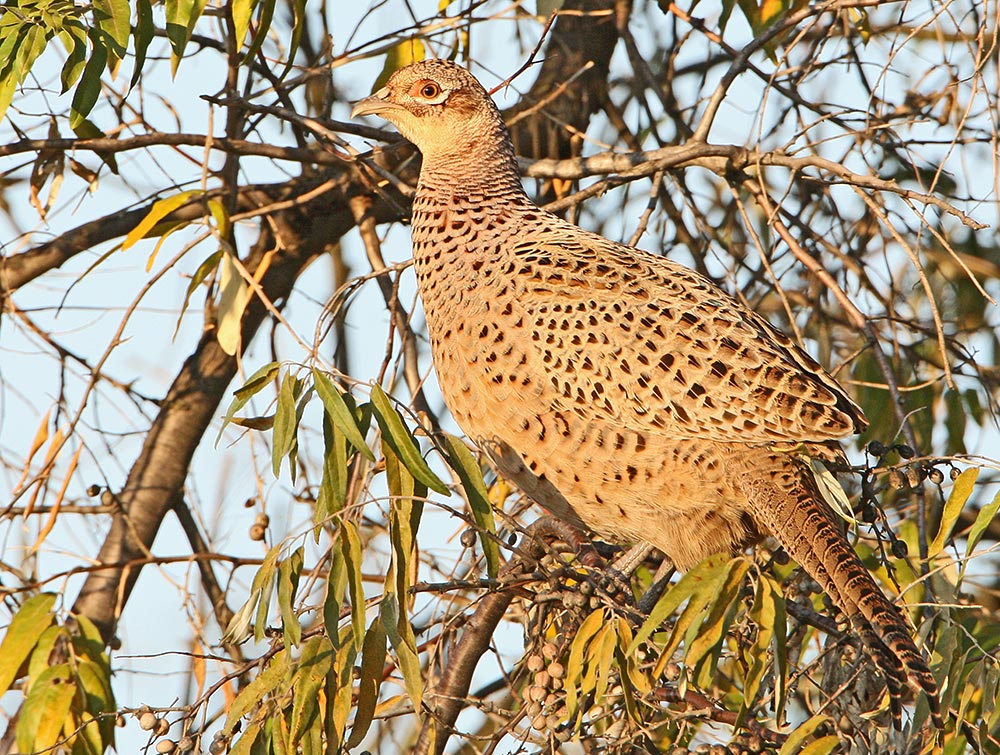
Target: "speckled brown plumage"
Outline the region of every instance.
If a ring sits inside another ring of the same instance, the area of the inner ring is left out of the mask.
[[[769,323],[695,272],[673,262],[589,233],[535,206],[522,189],[513,150],[499,111],[479,83],[466,70],[445,61],[425,61],[397,71],[382,90],[357,104],[355,115],[376,113],[391,121],[422,151],[423,161],[412,219],[414,262],[442,393],[458,424],[492,457],[502,473],[553,514],[617,540],[650,542],[683,569],[713,553],[738,551],[768,532],[816,579],[857,628],[896,700],[907,678],[936,705],[935,684],[901,611],[888,601],[853,552],[828,504],[822,499],[806,456],[841,460],[838,440],[867,426],[862,412],[818,363]]]

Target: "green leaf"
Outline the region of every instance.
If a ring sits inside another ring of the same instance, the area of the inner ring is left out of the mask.
[[[234,399],[227,410],[215,442],[217,446],[225,429],[233,420],[235,414],[243,408],[250,399],[271,382],[281,366],[279,362],[271,362],[260,367],[246,382],[242,387],[234,391]]]
[[[26,600],[14,616],[0,645],[0,695],[6,692],[17,677],[19,670],[44,632],[52,625],[54,618],[52,610],[57,597],[55,593],[42,593]]]
[[[344,507],[346,501],[349,472],[346,440],[343,433],[339,432],[330,420],[330,416],[324,415],[322,420],[324,441],[323,469],[319,492],[317,496],[313,520],[315,524],[314,535],[318,544],[322,529],[320,525],[329,520]]]
[[[292,710],[290,726],[289,748],[293,751],[319,717],[319,691],[323,687],[333,662],[333,648],[325,636],[319,635],[309,639],[303,646],[294,676]]]
[[[376,617],[372,622],[365,634],[362,650],[362,658],[357,696],[358,701],[352,730],[345,749],[354,748],[362,742],[370,727],[376,707],[385,664],[387,635],[380,617]]]
[[[779,755],[796,755],[803,752],[801,745],[816,729],[825,724],[831,720],[828,716],[822,715],[815,715],[797,727],[789,734],[787,739],[779,751]]]
[[[279,562],[280,546],[276,546],[269,550],[252,583],[251,590],[250,602],[256,604],[256,616],[253,624],[255,641],[260,642],[265,637],[270,600],[272,595]]]
[[[377,421],[388,444],[414,477],[431,489],[446,496],[449,492],[447,486],[435,475],[421,455],[416,440],[403,421],[401,416],[392,406],[387,396],[379,385],[374,385],[372,389],[372,403]]]
[[[451,467],[457,474],[466,493],[473,518],[479,530],[479,535],[487,565],[488,576],[495,579],[499,570],[499,549],[496,539],[496,528],[491,504],[480,466],[463,442],[450,434],[445,434],[444,441]]]
[[[744,559],[734,559],[727,564],[717,585],[709,591],[708,610],[700,623],[692,623],[685,637],[687,649],[685,660],[690,667],[698,669],[694,680],[705,689],[711,684],[726,632],[731,624],[739,607],[738,595],[750,563]]]
[[[276,4],[276,0],[259,0],[258,9],[258,19],[253,39],[244,58],[245,61],[252,60],[258,53],[267,37],[271,25]]]
[[[979,472],[978,468],[970,468],[961,473],[955,481],[942,512],[940,525],[937,533],[928,548],[928,557],[934,557],[942,551],[961,512],[971,494]]]
[[[70,127],[74,128],[87,118],[96,103],[101,91],[101,78],[108,59],[107,51],[97,32],[92,30],[90,34],[91,46],[91,55],[86,64],[74,94],[71,106],[70,121]]]
[[[148,48],[155,34],[152,7],[150,0],[136,0],[137,18],[133,33],[134,54],[135,60],[133,74],[130,83],[129,90],[135,87],[141,77],[144,67]]]
[[[702,590],[706,570],[715,571],[728,559],[718,556],[704,561],[693,569],[684,574],[677,584],[672,586],[662,595],[637,633],[627,652],[628,655],[634,655],[640,645],[644,642],[656,631],[661,629],[667,617],[673,614],[682,603],[698,592]]]
[[[384,596],[380,606],[380,617],[391,645],[394,649],[399,668],[403,675],[404,685],[416,712],[421,710],[423,690],[423,682],[420,663],[412,627],[400,610],[401,596],[390,593]]]
[[[95,24],[98,29],[103,32],[102,41],[108,52],[108,70],[111,75],[115,75],[119,63],[126,53],[131,30],[130,20],[131,12],[129,0],[93,0],[91,7]]]
[[[64,663],[45,669],[38,678],[32,681],[20,711],[20,717],[17,723],[16,738],[19,751],[27,753],[36,752],[49,748],[61,739],[61,732],[66,721],[70,705],[76,693],[76,688],[69,664]]]
[[[186,46],[197,22],[204,10],[207,0],[165,0],[166,18],[166,33],[171,45],[171,67],[172,75],[176,74]]]
[[[272,440],[272,466],[274,477],[279,477],[283,460],[287,456],[292,454],[296,444],[298,419],[297,404],[299,381],[292,373],[286,373],[279,388]],[[290,469],[290,473],[294,482],[296,471],[293,463]]]
[[[980,511],[967,536],[966,556],[971,556],[987,528],[995,517],[1000,506],[1000,492],[994,498],[992,502],[983,507]]]
[[[365,629],[365,596],[363,584],[362,563],[362,551],[360,538],[355,523],[345,520],[341,524],[341,535],[340,542],[348,577],[347,581],[352,605],[352,622],[355,641],[353,646],[360,649]]]
[[[324,598],[323,611],[324,626],[328,637],[334,646],[340,646],[340,632],[339,628],[341,607],[343,604],[347,586],[347,573],[344,552],[335,542],[330,554],[331,562],[326,585],[326,593]]]
[[[290,670],[291,665],[289,652],[287,648],[278,652],[252,682],[245,687],[237,696],[230,707],[226,717],[225,732],[232,732],[235,725],[241,718],[254,709],[285,680]]]
[[[313,372],[314,386],[324,406],[324,410],[334,424],[346,437],[349,442],[370,461],[375,461],[374,454],[366,442],[354,413],[348,406],[343,395],[337,389],[327,375],[314,368]]]
[[[286,559],[280,563],[278,571],[278,604],[282,619],[284,640],[287,646],[297,647],[301,641],[301,626],[294,609],[294,604],[299,580],[304,560],[304,548],[299,547]]]
[[[66,26],[59,36],[67,52],[67,58],[62,68],[60,77],[61,85],[61,93],[65,93],[77,82],[85,67],[87,56],[87,35],[85,30],[77,24],[71,24]]]
[[[239,737],[234,742],[232,748],[227,755],[247,755],[270,752],[268,748],[254,748],[262,734],[263,722],[259,720],[255,720],[250,723]],[[269,721],[272,719],[265,719]]]
[[[172,338],[175,340],[189,304],[192,294],[218,266],[221,257],[224,253],[221,249],[212,254],[202,262],[192,277],[187,288],[181,310],[178,315]]]

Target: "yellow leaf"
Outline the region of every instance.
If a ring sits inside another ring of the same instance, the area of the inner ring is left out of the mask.
[[[421,40],[417,38],[412,38],[400,42],[392,46],[388,51],[384,68],[377,78],[372,91],[377,91],[383,87],[393,73],[398,69],[410,64],[424,60],[426,56],[426,51]]]
[[[126,250],[142,239],[150,235],[155,235],[155,227],[168,215],[189,202],[191,198],[201,193],[193,190],[182,192],[178,194],[155,202],[146,217],[127,234],[121,246],[122,251]]]
[[[20,479],[14,488],[15,491],[19,490],[29,475],[31,462],[37,452],[45,443],[49,437],[48,423],[51,416],[52,408],[50,407],[38,428],[32,442],[26,457],[25,465]]]
[[[955,481],[951,492],[942,512],[940,525],[938,531],[928,549],[928,557],[934,557],[942,551],[948,538],[972,491],[979,472],[978,468],[970,468],[961,473]]]
[[[787,0],[762,0],[759,9],[759,14],[760,28],[764,28],[768,26],[782,14],[788,8],[788,4]]]
[[[239,349],[241,338],[241,328],[242,316],[253,292],[243,279],[237,266],[237,262],[232,254],[223,254],[221,262],[220,288],[221,292],[218,310],[218,327],[216,337],[225,354],[234,355]]]

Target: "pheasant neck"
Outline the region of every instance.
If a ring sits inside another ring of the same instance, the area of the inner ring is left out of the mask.
[[[434,205],[474,202],[487,211],[491,206],[498,207],[531,203],[521,184],[516,158],[505,131],[480,136],[468,145],[453,145],[447,150],[425,152],[418,184],[418,197]],[[482,166],[491,166],[487,171]]]

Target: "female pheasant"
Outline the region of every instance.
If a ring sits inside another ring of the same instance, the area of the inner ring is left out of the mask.
[[[522,188],[511,140],[500,113],[485,90],[468,71],[450,62],[431,60],[398,69],[382,89],[357,104],[352,116],[376,114],[394,123],[421,151],[423,160],[411,218],[414,262],[441,390],[458,424],[495,462],[501,473],[554,515],[620,541],[650,542],[682,569],[718,552],[735,553],[770,533],[823,588],[854,625],[887,682],[895,712],[906,680],[925,694],[938,721],[936,684],[900,610],[887,600],[848,543],[831,508],[822,498],[808,458],[843,459],[838,440],[868,426],[862,412],[817,362],[764,319],[695,272],[669,260],[597,236],[535,206]]]

